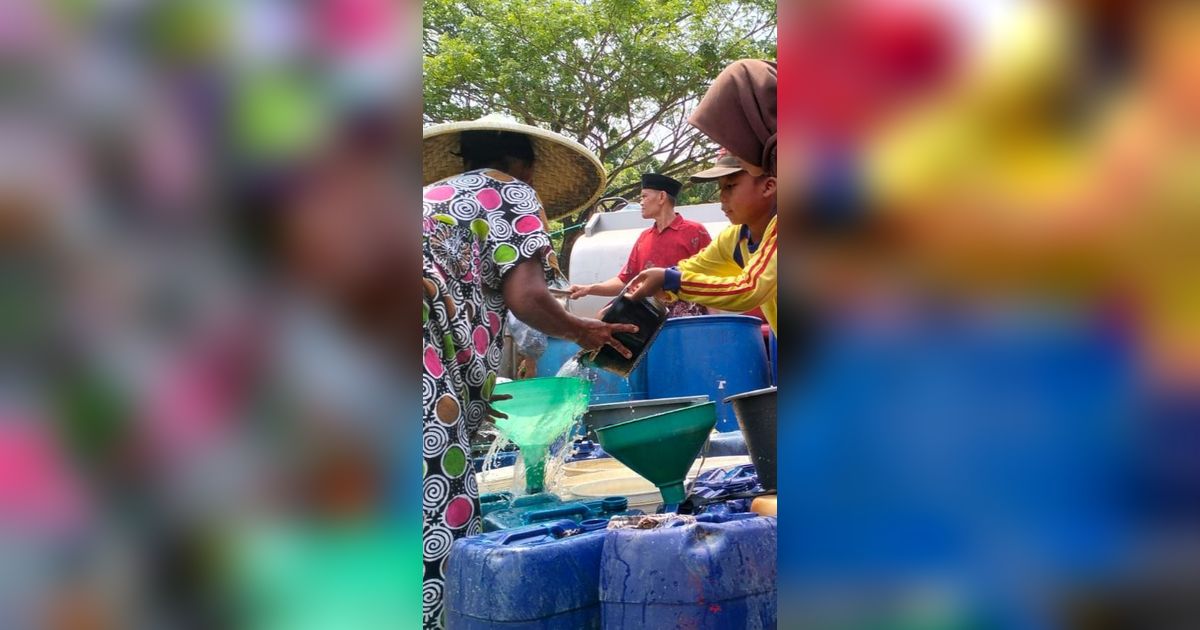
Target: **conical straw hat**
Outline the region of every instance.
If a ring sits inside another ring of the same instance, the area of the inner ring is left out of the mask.
[[[606,172],[598,158],[584,146],[558,133],[492,116],[473,121],[445,123],[426,127],[423,134],[423,184],[427,185],[461,173],[464,169],[460,151],[460,140],[462,131],[481,130],[510,131],[527,135],[531,138],[535,159],[531,184],[541,200],[548,218],[556,218],[587,208],[598,200],[606,185]]]

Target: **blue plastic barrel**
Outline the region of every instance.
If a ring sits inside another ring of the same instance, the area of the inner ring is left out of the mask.
[[[567,630],[600,628],[599,591],[600,558],[605,538],[604,521],[578,524],[564,520],[460,539],[452,546],[447,562],[445,600],[447,630]]]
[[[706,457],[743,456],[747,456],[749,453],[743,434],[740,430],[728,431],[730,432],[720,433],[712,436],[709,440],[705,453]]]
[[[669,319],[663,327],[643,363],[650,398],[663,398],[698,395],[706,395],[717,404],[717,430],[725,432],[739,429],[732,407],[722,401],[728,396],[768,387],[770,382],[770,368],[759,319],[741,315],[710,315]]]
[[[590,404],[596,404],[647,399],[647,389],[645,365],[644,361],[630,375],[628,380],[620,376],[602,369],[595,369],[597,380],[593,382]],[[545,376],[552,376],[580,350],[579,345],[566,340],[550,337],[545,352],[538,363],[538,374]]]
[[[781,423],[779,436],[790,456],[781,459],[779,475],[788,479],[789,510],[789,536],[781,542],[781,552],[805,584],[841,578],[850,588],[919,575],[953,575],[957,586],[979,580],[979,593],[1024,600],[1031,574],[1045,580],[1105,574],[1127,548],[1127,513],[1122,480],[1129,442],[1132,376],[1136,365],[1119,339],[1082,317],[1049,310],[1042,316],[993,310],[984,314],[950,311],[891,320],[886,327],[844,318],[829,327],[806,373],[802,396],[790,397],[781,417],[803,417],[804,423]],[[996,585],[1002,581],[1013,589],[1003,596]],[[1044,602],[1027,602],[1033,610]]]
[[[744,628],[774,629],[777,621],[776,558],[777,537],[776,518],[748,514],[733,514],[725,516],[702,515],[697,523],[649,530],[623,529],[608,530],[601,558],[599,587],[603,628],[612,630],[642,628],[681,628],[723,630]]]
[[[570,359],[581,350],[577,344],[560,338],[548,337],[546,350],[538,362],[538,369],[539,375],[552,376]]]
[[[610,457],[602,448],[599,444],[587,439],[581,439],[575,441],[571,455],[567,458],[566,462],[571,462]]]

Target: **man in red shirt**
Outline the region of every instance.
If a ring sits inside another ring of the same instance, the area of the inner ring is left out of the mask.
[[[628,282],[644,269],[656,267],[669,267],[697,253],[710,243],[711,236],[702,224],[687,220],[675,212],[676,197],[682,186],[677,180],[660,174],[649,173],[642,176],[641,206],[642,218],[655,220],[655,224],[644,231],[635,242],[624,267],[618,275],[600,283],[571,286],[571,299],[578,299],[588,295],[617,296]],[[687,302],[677,301],[670,304],[668,314],[673,317],[708,314],[707,307]]]

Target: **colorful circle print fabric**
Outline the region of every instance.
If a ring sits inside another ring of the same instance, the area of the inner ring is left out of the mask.
[[[453,540],[481,532],[477,485],[470,463],[470,439],[485,419],[486,403],[496,382],[502,348],[502,324],[508,312],[500,293],[503,276],[521,262],[540,257],[549,281],[556,277],[557,267],[539,199],[531,186],[496,170],[473,170],[423,188],[423,329],[422,376],[424,477],[423,482],[424,628],[442,628],[445,563]]]

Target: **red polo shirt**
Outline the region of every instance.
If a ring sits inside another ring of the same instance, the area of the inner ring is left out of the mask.
[[[674,220],[660,232],[655,225],[650,226],[639,236],[631,251],[626,264],[618,276],[623,283],[627,283],[644,269],[656,267],[665,268],[675,266],[680,260],[688,258],[697,253],[711,242],[711,236],[702,224],[684,219],[680,214],[676,213]]]

